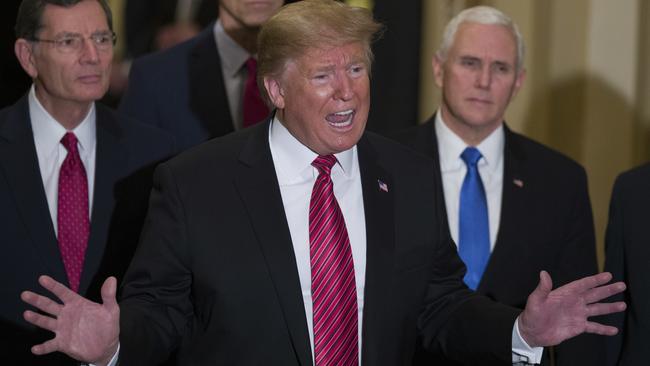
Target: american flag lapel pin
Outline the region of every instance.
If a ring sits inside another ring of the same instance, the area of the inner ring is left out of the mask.
[[[523,180],[519,179],[513,179],[513,185],[514,183],[517,187],[522,188],[523,188],[524,184]]]
[[[388,192],[388,185],[382,181],[378,179],[377,181],[378,183],[379,190],[383,191],[384,192]]]

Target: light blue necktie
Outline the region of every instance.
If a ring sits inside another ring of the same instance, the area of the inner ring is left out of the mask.
[[[478,149],[471,147],[467,147],[460,156],[467,165],[467,172],[463,182],[460,195],[459,216],[459,255],[466,265],[467,271],[464,280],[468,287],[475,291],[478,286],[490,256],[488,212],[485,191],[476,165],[482,156]]]

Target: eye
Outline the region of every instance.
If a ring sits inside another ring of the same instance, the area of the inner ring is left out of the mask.
[[[499,63],[495,65],[494,69],[498,72],[502,74],[506,74],[510,72],[511,68],[510,66],[506,64]]]
[[[365,66],[361,64],[357,65],[353,65],[350,69],[350,73],[354,76],[358,76],[364,73],[365,71]]]
[[[473,68],[479,66],[479,60],[478,60],[474,58],[468,58],[464,57],[466,58],[461,58],[460,63],[462,66],[469,67]]]
[[[58,40],[57,43],[59,46],[67,48],[76,48],[77,45],[80,44],[80,39],[75,37],[66,37]]]
[[[98,34],[92,36],[93,41],[99,46],[107,46],[111,43],[113,38],[111,34]]]

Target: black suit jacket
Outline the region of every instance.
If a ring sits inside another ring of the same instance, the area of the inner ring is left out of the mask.
[[[153,125],[173,135],[180,152],[210,138],[224,135],[234,130],[221,68],[221,61],[214,36],[212,24],[197,36],[181,44],[164,51],[145,56],[134,61],[130,73],[128,87],[119,108],[121,112],[142,122]]]
[[[618,335],[608,340],[608,365],[630,366],[647,364],[650,357],[650,351],[647,342],[650,337],[650,299],[648,270],[650,263],[650,236],[648,232],[650,197],[648,190],[650,186],[650,165],[645,165],[621,174],[617,179],[614,186],[611,200],[608,226],[606,236],[606,255],[605,270],[612,272],[615,280],[626,282],[627,288],[624,294],[618,295],[612,300],[625,301],[628,305],[626,312],[610,316],[612,325],[617,326],[620,330]]]
[[[524,307],[528,296],[535,288],[539,280],[539,271],[546,270],[551,274],[555,287],[598,272],[597,265],[593,220],[585,171],[580,165],[566,157],[505,127],[504,170],[500,223],[495,245],[477,292],[505,304],[520,308]],[[604,339],[591,335],[582,335],[560,345],[553,350],[545,350],[543,364],[550,364],[550,358],[555,358],[555,365],[598,365],[602,363]],[[396,136],[396,139],[433,158],[434,171],[440,172],[438,148],[434,125],[435,115],[425,124],[409,129]],[[443,196],[441,177],[438,173],[436,185]],[[439,360],[436,365],[446,364]]]
[[[44,293],[36,281],[39,275],[46,274],[65,284],[67,280],[41,178],[30,121],[27,97],[23,97],[15,105],[0,111],[0,228],[2,255],[0,259],[0,333],[0,363],[4,364],[11,360],[20,365],[63,365],[72,362],[59,354],[42,357],[31,357],[30,346],[53,337],[51,333],[39,331],[22,319],[22,313],[29,307],[20,300],[20,294],[24,289]],[[154,162],[173,154],[173,143],[171,137],[157,130],[122,118],[106,107],[96,103],[97,142],[95,180],[90,233],[79,292],[95,300],[100,300],[99,289],[107,275],[122,276],[134,251],[146,211]]]
[[[166,358],[170,351],[180,347],[179,361],[183,365],[312,365],[308,331],[293,247],[268,143],[269,123],[265,123],[203,144],[159,166],[156,172],[149,212],[138,250],[126,276],[121,305],[121,365],[154,365]],[[518,311],[472,294],[462,283],[464,268],[445,229],[443,218],[435,203],[439,198],[428,159],[384,138],[366,132],[358,145],[367,237],[366,275],[361,357],[364,365],[407,365],[412,358],[417,334],[421,335],[426,348],[472,364],[501,364],[510,360],[510,340],[513,323]],[[388,193],[379,188],[378,180],[388,184]]]

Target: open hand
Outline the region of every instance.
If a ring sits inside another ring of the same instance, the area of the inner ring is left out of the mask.
[[[614,327],[593,322],[588,319],[590,317],[624,311],[626,307],[625,302],[601,303],[599,301],[624,291],[626,287],[622,282],[607,284],[612,278],[611,274],[606,272],[580,279],[553,290],[551,276],[543,270],[540,274],[540,281],[537,287],[528,298],[526,307],[518,319],[520,333],[526,342],[533,347],[552,346],[583,333],[592,333],[602,335],[615,335],[618,330]]]
[[[27,290],[21,294],[21,299],[47,315],[40,314],[30,310],[25,311],[24,316],[25,320],[32,324],[55,333],[55,337],[43,343],[32,347],[32,352],[37,355],[42,355],[57,351],[62,352],[75,359],[99,365],[106,365],[117,350],[119,334],[119,307],[116,300],[117,280],[113,277],[109,277],[101,287],[102,304],[95,303],[84,298],[48,276],[41,276],[38,281],[43,287],[55,295],[63,304],[56,302],[49,298],[37,294]]]

